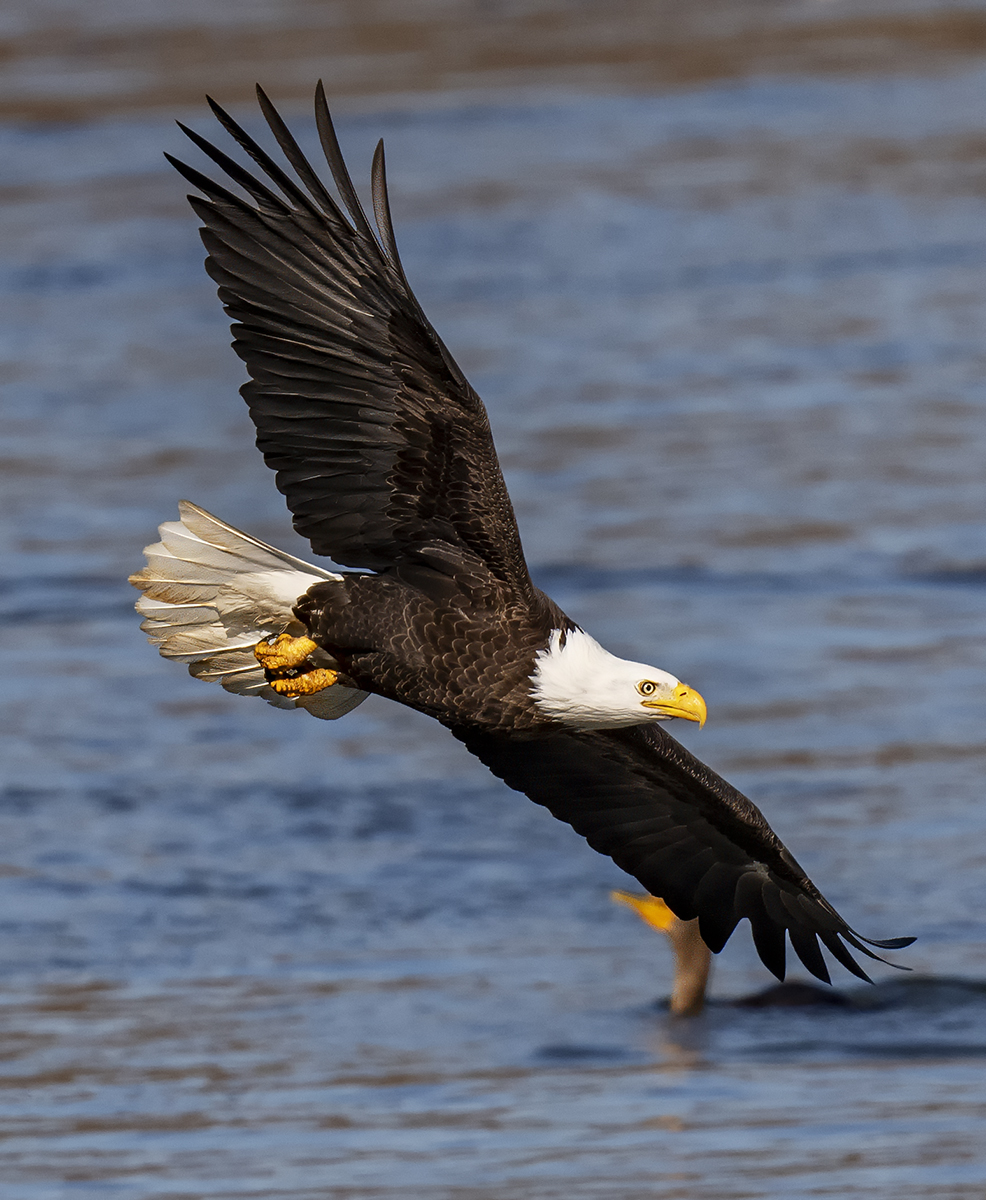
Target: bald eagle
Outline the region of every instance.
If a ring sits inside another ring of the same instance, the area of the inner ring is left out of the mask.
[[[661,725],[671,717],[704,722],[707,707],[699,694],[664,669],[615,657],[574,622],[531,580],[483,405],[416,301],[399,258],[390,214],[382,142],[372,165],[373,232],[344,163],[320,84],[314,99],[318,136],[340,200],[334,199],[261,89],[258,103],[287,164],[282,166],[210,99],[219,123],[258,167],[260,178],[184,125],[183,132],[244,192],[246,199],[169,155],[169,160],[200,194],[188,198],[203,224],[206,267],[233,322],[234,346],[251,378],[241,390],[257,429],[257,442],[302,535],[345,573],[313,566],[244,534],[186,501],[179,521],[160,526],[161,542],[146,548],[147,566],[131,580],[144,593],[137,605],[150,640],[201,679],[326,719],[340,718],[373,692],[432,716],[509,786],[543,805],[687,920],[697,918],[704,943],[717,953],[745,917],[764,965],[783,979],[786,936],[809,972],[829,981],[820,943],[854,975],[867,978],[848,948],[878,959],[870,947],[898,949],[914,939],[864,940],[830,906],[751,802],[678,744]]]

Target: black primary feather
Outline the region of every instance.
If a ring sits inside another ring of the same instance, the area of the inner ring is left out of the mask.
[[[845,942],[869,957],[879,959],[831,907],[770,828],[762,813],[744,796],[696,759],[661,728],[653,725],[606,731],[557,733],[553,737],[521,740],[461,726],[452,732],[499,777],[566,822],[685,920],[698,917],[701,936],[715,953],[720,950],[740,919],[748,918],[761,961],[781,980],[785,974],[785,930],[805,968],[825,982],[830,982],[818,939],[857,977],[868,978],[845,947]],[[914,939],[869,943],[884,948],[900,948]]]
[[[264,95],[260,107],[298,180],[294,180],[215,103],[213,112],[279,194],[200,135],[182,126],[195,145],[255,202],[244,201],[185,164],[168,158],[207,199],[193,198],[209,255],[206,266],[234,323],[235,347],[252,377],[242,390],[257,428],[258,443],[293,514],[295,527],[318,552],[345,566],[380,570],[395,566],[423,545],[443,540],[479,556],[496,577],[529,598],[533,593],[513,512],[498,463],[485,409],[423,314],[406,281],[393,234],[382,156],[377,159],[375,206],[381,222],[380,240],[373,234],[344,163],[321,89],[316,97],[316,118],[323,151],[349,217],[348,222]]]

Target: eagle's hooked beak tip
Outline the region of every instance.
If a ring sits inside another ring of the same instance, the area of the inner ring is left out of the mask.
[[[678,683],[669,700],[646,700],[642,702],[645,707],[656,709],[663,717],[676,717],[697,722],[701,728],[705,724],[707,717],[707,705],[700,693],[683,683]]]

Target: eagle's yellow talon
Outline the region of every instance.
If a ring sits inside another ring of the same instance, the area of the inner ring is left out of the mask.
[[[268,685],[280,695],[290,697],[308,695],[318,692],[335,684],[339,678],[339,672],[328,668],[318,668],[292,678],[270,680]]]
[[[308,636],[294,637],[288,634],[280,634],[273,643],[263,641],[254,646],[254,655],[266,671],[281,671],[298,667],[313,653],[320,647]]]

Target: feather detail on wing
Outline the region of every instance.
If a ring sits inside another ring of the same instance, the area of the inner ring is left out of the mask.
[[[780,979],[785,975],[785,933],[806,968],[827,983],[830,976],[818,942],[854,975],[868,979],[846,945],[870,958],[879,959],[867,946],[897,950],[914,940],[907,938],[873,941],[856,934],[827,902],[750,801],[694,757],[661,728],[653,725],[591,733],[561,733],[544,738],[524,739],[496,736],[471,728],[453,728],[453,733],[496,775],[569,824],[597,851],[609,856],[684,921],[697,917],[704,942],[718,953],[742,918],[750,920],[755,945],[764,964]]]
[[[263,92],[257,88],[263,114],[293,174],[280,166],[221,107],[210,101],[218,121],[258,167],[265,183],[190,129],[187,136],[251,198],[247,202],[188,165],[169,160],[205,197],[188,197],[205,226],[201,233],[209,255],[206,266],[233,321],[234,345],[252,377],[242,390],[257,428],[257,441],[294,516],[295,528],[322,554],[350,567],[380,570],[396,565],[420,546],[446,542],[480,556],[497,579],[529,598],[532,590],[511,505],[496,457],[485,409],[425,316],[410,289],[397,252],[388,199],[382,146],[377,148],[372,171],[373,202],[380,238],[374,235],[346,170],[320,84],[314,108],[322,149],[348,217],[327,190]]]
[[[220,683],[227,692],[259,696],[278,708],[302,708],[322,719],[335,719],[354,709],[367,694],[339,684],[307,697],[285,698],[270,688],[252,649],[260,641],[283,632],[297,622],[291,609],[312,585],[342,577],[296,558],[233,528],[189,501],[179,503],[181,520],[160,525],[161,541],[144,549],[148,565],[129,580],[144,593],[135,606],[144,619],[141,626],[164,657],[187,663],[193,677]],[[326,654],[324,666],[334,665]]]

